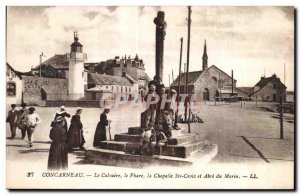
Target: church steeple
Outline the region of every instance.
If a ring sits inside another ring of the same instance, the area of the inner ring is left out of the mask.
[[[205,39],[204,50],[202,60],[202,66],[203,70],[207,69],[208,67],[208,57],[207,52],[206,41]]]

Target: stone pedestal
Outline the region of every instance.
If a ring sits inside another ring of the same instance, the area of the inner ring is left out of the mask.
[[[91,148],[86,150],[86,157],[85,159],[87,163],[106,165],[126,167],[132,167],[141,168],[147,166],[159,165],[178,166],[192,165],[194,162],[207,163],[216,156],[218,148],[216,144],[211,144],[204,138],[197,134],[190,134],[185,130],[172,130],[173,137],[168,140],[168,144],[162,148],[162,155],[157,155],[159,151],[155,151],[155,155],[151,156],[139,155],[139,144],[143,130],[141,127],[130,127],[127,133],[115,134],[114,140],[102,142],[98,148]]]

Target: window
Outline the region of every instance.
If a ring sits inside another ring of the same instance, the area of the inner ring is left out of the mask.
[[[127,87],[125,87],[125,91],[127,92]]]
[[[15,82],[7,82],[7,96],[16,96],[16,86]]]
[[[276,87],[276,83],[275,84],[274,82],[273,87],[275,90],[277,86]]]
[[[106,86],[106,89],[108,89],[108,86]]]
[[[129,86],[129,92],[131,92],[131,88]]]
[[[213,80],[217,82],[217,78],[213,76],[213,78],[212,76]]]
[[[111,86],[111,90],[113,91],[113,86]]]

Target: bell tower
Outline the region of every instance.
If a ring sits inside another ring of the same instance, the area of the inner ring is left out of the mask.
[[[84,88],[85,80],[84,63],[87,59],[87,54],[83,52],[83,45],[78,42],[79,39],[76,30],[74,33],[74,41],[71,45],[71,49],[70,53],[67,53],[67,59],[69,63],[69,85],[68,89],[69,99],[72,100],[77,100],[83,97],[84,97]]]
[[[208,57],[207,52],[206,41],[205,39],[204,50],[202,60],[202,69],[205,70],[208,68]]]

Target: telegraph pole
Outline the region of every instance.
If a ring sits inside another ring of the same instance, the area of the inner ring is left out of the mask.
[[[174,82],[174,78],[173,69],[172,70],[172,82]]]
[[[181,44],[180,48],[180,52],[179,67],[179,80],[178,89],[178,93],[176,98],[177,98],[176,102],[179,101],[177,102],[181,101],[179,99],[181,91],[180,92],[181,84],[181,72],[182,56],[182,51],[183,39],[181,36],[180,40]],[[175,115],[175,120],[174,124],[175,122],[174,127],[177,128],[178,128],[178,124],[177,126],[178,120],[178,113],[179,109],[177,106],[177,109]],[[178,106],[180,105],[176,105]]]
[[[42,71],[41,67],[42,69],[42,58],[47,56],[44,56],[43,52],[42,51],[40,56],[39,54],[40,60],[40,76],[41,78]]]
[[[188,32],[187,49],[187,65],[186,82],[186,91],[188,95],[189,95],[188,85],[189,69],[189,63],[190,47],[190,35],[191,19],[191,6],[188,6]],[[186,103],[185,114],[185,119],[187,115],[187,109],[188,103],[190,107],[190,102],[187,102],[190,101],[190,97],[188,96],[188,100]],[[190,111],[191,111],[189,107],[188,127],[188,133],[190,133]]]
[[[179,82],[178,91],[178,95],[180,95],[181,91],[180,92],[181,84],[181,71],[182,57],[182,49],[183,41],[183,37],[181,37],[180,42],[181,42],[180,53],[179,68]]]

